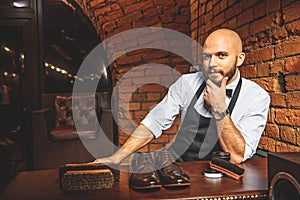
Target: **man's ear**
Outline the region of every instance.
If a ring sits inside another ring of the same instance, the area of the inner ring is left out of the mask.
[[[245,59],[245,53],[244,52],[240,52],[238,55],[237,60],[237,65],[238,67],[242,65]]]

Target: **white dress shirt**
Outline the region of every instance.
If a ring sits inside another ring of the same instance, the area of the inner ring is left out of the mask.
[[[270,100],[269,94],[257,84],[252,81],[242,78],[242,86],[235,106],[231,115],[231,119],[244,138],[246,143],[243,162],[254,155],[262,133],[265,127],[267,119]],[[177,115],[181,112],[181,123],[183,122],[188,106],[196,92],[204,80],[201,72],[195,72],[197,73],[183,74],[176,82],[171,85],[167,94],[161,102],[155,106],[141,122],[144,125],[152,132],[155,138],[159,137],[162,133],[162,131],[170,128]],[[203,98],[204,92],[202,92],[194,107],[199,114],[205,117],[212,117],[210,111],[205,108]],[[240,74],[239,72],[237,79],[225,87],[228,89],[233,89],[233,94],[240,78]],[[231,98],[226,97],[226,104],[229,105]]]

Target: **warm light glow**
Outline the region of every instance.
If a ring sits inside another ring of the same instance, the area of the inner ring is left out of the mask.
[[[16,73],[13,73],[12,76],[15,77],[16,77]]]
[[[44,65],[47,67],[51,66],[46,62]]]
[[[63,74],[67,74],[68,72],[65,70],[61,70],[62,75]]]
[[[8,72],[4,72],[4,76],[8,76]]]
[[[11,50],[7,47],[5,45],[4,49],[5,51],[10,52]]]
[[[13,6],[18,8],[27,7],[29,6],[29,2],[24,0],[22,1],[15,1],[13,2]]]
[[[21,54],[21,58],[24,59],[25,57],[25,56],[22,52]]]
[[[72,74],[68,74],[68,77],[73,77],[73,75]]]
[[[55,66],[53,65],[52,64],[50,68],[53,70],[55,69]]]
[[[61,70],[61,69],[57,67],[56,70],[58,72],[62,71]]]

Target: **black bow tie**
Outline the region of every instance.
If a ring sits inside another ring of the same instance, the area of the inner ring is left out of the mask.
[[[234,91],[231,89],[226,89],[226,96],[231,97],[232,97],[232,93]]]

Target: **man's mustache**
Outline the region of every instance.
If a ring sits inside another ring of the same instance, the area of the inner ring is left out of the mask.
[[[216,68],[209,68],[207,71],[207,73],[221,73],[219,74],[224,75],[224,71],[220,69]]]

